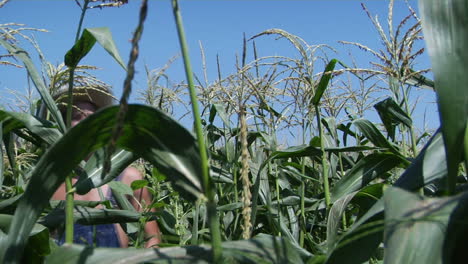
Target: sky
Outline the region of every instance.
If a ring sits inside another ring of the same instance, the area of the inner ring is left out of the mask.
[[[365,67],[370,60],[376,60],[370,54],[338,43],[339,40],[359,42],[377,50],[382,47],[376,31],[361,6],[361,1],[347,0],[337,1],[261,0],[218,0],[179,0],[194,73],[202,77],[202,65],[200,47],[201,42],[205,51],[209,81],[213,83],[217,79],[216,56],[219,54],[221,69],[224,75],[235,71],[236,56],[242,53],[243,33],[248,38],[268,29],[279,28],[300,37],[310,44],[327,44],[337,49],[336,58],[349,63],[348,51],[352,51],[358,63]],[[81,10],[73,0],[10,0],[0,11],[0,24],[15,22],[31,27],[47,29],[48,33],[33,33],[47,60],[56,65],[63,62],[64,55],[73,45]],[[170,0],[150,0],[148,13],[140,45],[140,55],[137,62],[135,78],[133,84],[133,101],[137,90],[146,88],[145,66],[151,69],[163,67],[172,57],[180,53],[180,49]],[[84,28],[101,27],[109,27],[122,59],[128,61],[132,35],[137,23],[141,1],[129,0],[129,3],[118,8],[93,9],[88,11],[84,19]],[[83,64],[94,65],[102,69],[94,74],[114,87],[114,93],[119,98],[121,94],[125,73],[115,61],[100,47],[96,47],[82,60]],[[27,85],[24,71],[12,67],[0,66],[0,97],[7,97],[5,90],[26,91]],[[299,57],[296,51],[284,40],[277,40],[269,35],[256,40],[259,56],[276,55]],[[363,1],[372,14],[378,16],[384,26],[386,22],[388,1]],[[176,82],[185,79],[182,62],[179,58],[168,70],[168,75]],[[394,7],[394,20],[399,21],[409,13],[404,1],[397,0]],[[420,59],[419,69],[430,67],[429,56],[425,54]],[[432,114],[434,120],[429,121],[431,127],[437,126],[438,119]],[[21,46],[29,51],[34,50],[23,40]],[[417,10],[417,1],[409,0],[410,5]],[[37,61],[37,55],[33,53],[32,57]],[[248,60],[253,58],[250,51]],[[425,101],[434,101],[432,97]]]

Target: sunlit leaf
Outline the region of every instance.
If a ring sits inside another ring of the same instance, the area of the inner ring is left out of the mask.
[[[126,68],[125,64],[119,54],[118,50],[116,46],[109,28],[105,27],[101,27],[97,28],[91,28],[85,29],[85,31],[87,30],[97,41],[117,62],[125,71],[127,69]]]

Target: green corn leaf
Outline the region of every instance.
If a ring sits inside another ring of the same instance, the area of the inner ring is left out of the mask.
[[[0,110],[0,121],[4,121],[3,129],[3,133],[7,134],[8,133],[13,130],[17,130],[22,128],[26,128],[30,133],[34,135],[42,141],[50,145],[54,143],[61,137],[62,133],[50,122],[46,120],[40,120],[33,116],[29,114],[23,113],[12,112]]]
[[[34,224],[28,235],[27,240],[27,245],[26,252],[28,253],[23,256],[22,262],[27,263],[35,263],[30,261],[38,259],[42,256],[50,254],[51,250],[49,245],[49,232],[48,228],[40,224]],[[10,215],[6,215],[0,214],[0,230],[6,233],[6,232],[10,227],[14,218]],[[0,243],[0,247],[5,246]]]
[[[350,126],[351,128],[352,122],[350,122],[345,125],[346,124],[341,124],[337,126],[337,129],[343,132],[343,137],[342,135],[343,141],[343,145],[346,146],[347,144],[347,136],[349,135],[353,137],[357,137],[356,136],[355,132],[351,131]]]
[[[359,190],[353,198],[351,202],[353,205],[358,206],[359,210],[358,219],[360,219],[377,201],[383,197],[383,189],[387,186],[383,183],[379,183],[375,184],[369,185]]]
[[[130,263],[169,263],[173,264],[192,263],[212,263],[212,255],[210,247],[205,245],[201,246],[195,246],[173,247],[150,249],[121,249],[101,248],[90,250],[84,246],[76,245],[72,245],[67,247],[62,247],[54,251],[47,259],[47,263],[54,264],[68,264],[81,263],[85,262],[89,264],[113,264],[117,262]],[[288,240],[265,235],[261,235],[250,240],[228,241],[222,243],[223,253],[223,259],[229,263],[257,263],[261,264],[272,263],[295,263],[299,264],[303,263],[301,257]]]
[[[395,153],[395,154],[399,154],[401,155],[394,145],[392,143],[385,139],[385,138],[382,134],[369,120],[365,119],[357,119],[353,121],[353,125],[357,127],[366,138],[370,141],[377,147],[386,148]]]
[[[81,195],[87,193],[93,188],[99,187],[111,181],[120,175],[120,173],[134,161],[139,157],[132,152],[124,150],[117,150],[111,157],[111,169],[107,175],[103,178],[101,178],[102,167],[104,156],[104,149],[100,149],[94,153],[92,157],[88,160],[84,168],[86,174],[86,178],[80,177],[79,181],[75,184],[76,192]]]
[[[211,105],[209,121],[212,124],[217,113],[219,117],[220,117],[224,124],[225,124],[226,128],[230,129],[230,123],[225,109],[226,109],[225,105],[219,104],[220,103],[216,103]]]
[[[321,120],[323,124],[328,131],[329,133],[335,141],[338,141],[338,136],[337,132],[336,119],[333,117],[325,117],[327,118],[322,118]]]
[[[464,241],[465,241],[468,234],[468,227],[466,224],[468,220],[468,198],[466,192],[454,198],[458,200],[456,206],[450,215],[447,228],[445,231],[445,235],[443,249],[443,263],[458,263],[465,261],[466,250]]]
[[[339,264],[343,263],[352,264],[360,264],[366,262],[374,253],[376,249],[383,239],[384,227],[384,204],[383,199],[380,199],[358,220],[352,225],[342,237],[338,240],[333,249],[328,251],[327,264]]]
[[[62,132],[66,131],[66,127],[59,110],[55,102],[49,92],[41,76],[35,67],[32,61],[27,52],[9,43],[2,39],[0,39],[0,44],[4,46],[7,50],[17,58],[23,62],[27,70],[29,75],[40,95],[49,112],[50,112],[53,118],[59,126]]]
[[[55,191],[64,181],[66,176],[90,153],[104,146],[111,138],[111,131],[115,124],[118,106],[113,106],[101,110],[90,116],[71,129],[45,153],[36,165],[30,176],[30,182],[15,212],[15,217],[9,232],[7,261],[13,261],[21,254],[25,244],[25,239],[42,211]],[[195,140],[191,133],[160,111],[151,107],[139,105],[130,105],[123,126],[123,133],[116,143],[117,147],[127,149],[146,159],[162,172],[167,175],[181,195],[193,201],[202,195],[200,161]]]
[[[218,206],[217,209],[219,211],[231,211],[236,210],[242,208],[243,204],[240,202],[233,202],[235,203],[225,204],[227,205]]]
[[[322,152],[319,148],[311,146],[303,145],[299,146],[293,146],[281,151],[276,151],[272,153],[268,160],[264,162],[265,164],[269,162],[274,159],[284,158],[301,157],[306,157],[317,156],[322,154]]]
[[[87,30],[97,41],[116,61],[126,72],[126,66],[121,57],[116,46],[109,28],[105,27],[100,27],[98,28],[91,28],[85,29],[85,31]]]
[[[133,195],[133,191],[131,188],[131,187],[120,181],[112,181],[108,183],[109,187],[111,188],[113,192],[117,192],[124,195]]]
[[[233,176],[226,170],[215,166],[211,166],[210,175],[211,179],[216,183],[228,183],[232,184],[233,182]]]
[[[92,28],[84,29],[82,34],[80,38],[66,54],[64,60],[66,65],[71,68],[75,68],[80,63],[81,59],[85,57],[93,47],[96,41],[109,53],[124,70],[126,70],[126,67],[118,52],[110,31],[107,27],[101,27],[97,28]]]
[[[336,242],[337,232],[339,228],[339,224],[341,223],[342,219],[342,215],[345,211],[349,203],[354,197],[357,192],[353,192],[343,196],[333,203],[333,205],[330,210],[327,221],[327,231],[326,229],[327,237],[327,245],[329,250],[332,250],[334,247]]]
[[[87,55],[92,48],[96,42],[96,38],[86,29],[85,29],[82,34],[80,38],[73,46],[65,55],[64,59],[65,65],[71,68],[76,68],[76,67],[81,60],[83,58]]]
[[[291,206],[295,205],[299,205],[301,201],[301,197],[300,197],[297,195],[292,195],[288,196],[284,195],[286,196],[282,198],[278,201],[276,200],[271,203],[273,205]],[[307,205],[313,204],[318,202],[319,200],[316,199],[304,198],[304,203]]]
[[[0,187],[4,186],[3,185],[4,175],[4,161],[3,156],[4,158],[3,143],[3,120],[0,119],[0,158],[1,156],[0,163]],[[1,211],[1,206],[0,209]]]
[[[435,263],[455,263],[453,262],[443,262],[443,246],[446,235],[446,229],[453,210],[460,202],[467,203],[467,195],[445,198],[424,199],[420,196],[394,187],[387,189],[384,194],[385,206],[385,242],[386,251],[384,261],[389,264],[398,263],[413,263],[418,264]],[[463,226],[459,222],[457,226]]]
[[[130,188],[134,191],[141,189],[147,186],[148,186],[149,182],[146,180],[136,180],[132,182]]]
[[[20,198],[22,197],[22,194],[20,194],[13,197],[0,201],[0,213],[5,214],[14,212],[14,210],[16,207]]]
[[[321,77],[319,82],[315,90],[315,93],[312,99],[311,103],[314,105],[318,105],[323,94],[328,86],[330,80],[332,76],[332,71],[333,71],[338,60],[334,59],[332,59],[327,65],[325,69],[324,73]]]
[[[392,153],[373,153],[363,158],[354,165],[352,169],[346,172],[345,176],[335,184],[331,192],[331,201],[334,202],[344,196],[360,189],[365,186],[374,179],[382,176],[388,171],[402,164],[405,164],[407,161],[399,156]]]
[[[447,174],[447,168],[445,150],[443,142],[442,134],[439,129],[420,152],[408,169],[401,175],[394,185],[401,188],[412,191],[415,191],[436,180],[444,178]]]
[[[81,206],[75,206],[74,211],[74,221],[79,224],[84,225],[95,225],[104,224],[121,223],[138,222],[143,214],[139,213],[134,210],[101,209],[97,209]],[[65,214],[63,208],[56,208],[50,213],[46,216],[39,220],[39,223],[50,228],[54,228],[62,225],[65,221]],[[157,217],[154,215],[145,214],[147,216],[151,216],[153,220]]]
[[[386,99],[381,101],[374,105],[374,107],[377,111],[391,139],[394,140],[395,136],[395,127],[400,124],[403,124],[409,128],[413,127],[412,126],[412,121],[410,116],[391,98]]]
[[[14,149],[15,148],[14,143],[14,134],[12,133],[5,134],[4,132],[3,139],[3,140],[7,156],[9,163],[15,177],[18,177],[19,172],[18,171],[16,164],[16,157]]]
[[[450,193],[453,193],[455,189],[458,166],[462,156],[462,151],[463,139],[468,119],[468,78],[466,62],[468,61],[468,52],[466,48],[468,45],[468,32],[465,27],[468,23],[468,3],[463,0],[426,0],[419,2],[423,32],[431,60],[432,67],[435,78],[435,85],[443,135],[444,142],[446,150],[448,175],[447,178],[447,186]]]
[[[282,117],[281,113],[280,113],[270,106],[263,100],[262,100],[259,105],[259,109],[265,110],[274,115],[275,117],[280,118]]]
[[[409,70],[412,75],[412,77],[408,80],[406,82],[407,84],[418,87],[435,91],[435,86],[434,81],[426,77],[419,73],[415,74],[415,71],[411,69],[409,69]]]
[[[359,146],[341,147],[329,147],[325,148],[325,151],[328,152],[336,153],[345,152],[357,152],[370,151],[385,150],[382,148],[369,146],[365,146],[365,145],[363,146]]]

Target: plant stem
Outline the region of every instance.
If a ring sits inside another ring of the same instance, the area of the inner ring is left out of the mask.
[[[65,179],[66,195],[65,220],[65,243],[73,243],[74,231],[74,221],[73,217],[74,201],[74,193],[72,190],[72,178],[73,174],[69,174]],[[67,129],[71,129],[71,120],[73,104],[73,92],[74,76],[74,72],[75,68],[73,67],[69,69],[69,79],[68,100],[66,116],[66,125]],[[84,4],[82,10],[74,43],[78,41],[88,4],[90,0],[84,0]]]
[[[410,126],[409,131],[411,139],[411,143],[412,147],[413,157],[415,157],[417,156],[417,152],[416,139],[414,131],[414,127],[412,124],[411,127]],[[410,114],[409,108],[407,96],[406,92],[403,89],[403,97],[405,106],[405,110],[407,113],[407,115],[411,117],[411,112]]]
[[[72,188],[72,175],[74,174],[69,174],[71,175],[67,176],[65,182],[67,194],[66,192],[66,199],[65,220],[65,242],[70,244],[73,243],[74,231],[73,208],[74,210],[74,192],[70,191]]]
[[[80,35],[83,22],[86,11],[90,0],[84,0],[84,2],[80,18],[77,31],[76,33],[75,42],[76,43],[79,38],[79,34]]]
[[[173,12],[177,28],[184,64],[187,81],[191,100],[195,131],[197,138],[202,168],[202,173],[203,187],[207,197],[207,201],[206,203],[211,235],[213,254],[213,259],[215,263],[220,263],[222,254],[220,228],[214,198],[214,194],[209,176],[209,169],[207,156],[198,105],[197,96],[194,85],[193,78],[187,45],[186,42],[182,19],[177,0],[172,0]]]
[[[325,151],[325,145],[323,132],[323,128],[321,123],[321,119],[318,105],[315,105],[315,111],[318,125],[320,142],[322,154],[322,171],[324,188],[325,196],[325,201],[327,210],[328,210],[331,202],[330,201],[330,195],[328,177],[328,168],[327,155]]]
[[[464,145],[465,161],[465,174],[467,174],[468,172],[468,121],[465,128],[464,141]]]
[[[198,200],[195,204],[195,208],[193,210],[193,220],[192,237],[191,244],[194,245],[198,245],[198,225],[199,215],[199,211],[200,205]]]

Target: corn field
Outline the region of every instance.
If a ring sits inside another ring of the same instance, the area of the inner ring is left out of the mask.
[[[182,56],[170,58],[162,68],[146,70],[147,84],[145,90],[132,89],[136,61],[145,54],[139,54],[139,41],[146,27],[145,20],[151,1],[142,0],[136,27],[132,34],[129,61],[124,62],[108,28],[88,28],[84,18],[90,8],[112,8],[127,4],[124,0],[101,1],[77,0],[81,9],[76,37],[60,65],[52,65],[28,33],[40,34],[41,29],[21,27],[14,23],[0,24],[0,67],[15,67],[26,72],[40,97],[30,98],[27,104],[0,109],[0,263],[372,263],[464,263],[463,251],[468,217],[468,170],[468,81],[464,61],[468,61],[468,2],[461,0],[419,0],[419,15],[408,3],[406,16],[400,21],[392,21],[393,0],[388,1],[388,17],[380,20],[362,3],[362,16],[367,16],[382,44],[379,49],[344,40],[339,42],[373,58],[368,68],[344,63],[332,46],[308,43],[300,37],[278,28],[267,29],[252,36],[244,36],[242,51],[232,73],[223,76],[221,63],[217,63],[217,79],[207,80],[205,60],[202,74],[193,74],[182,18],[183,11],[177,0],[171,0]],[[95,46],[101,46],[122,69],[126,77],[118,105],[105,107],[71,128],[69,116],[63,118],[58,107],[65,107],[68,115],[72,112],[72,104],[55,101],[52,95],[60,88],[109,86],[93,75],[96,66],[80,64]],[[130,240],[129,248],[108,248],[69,243],[73,236],[73,223],[88,225],[119,223],[126,230]],[[423,89],[435,95],[441,126],[434,130],[416,125],[415,108],[423,107],[416,97]],[[282,41],[295,50],[297,57],[257,56],[257,40]],[[94,201],[73,200],[74,193],[82,195],[108,183],[120,206],[112,208],[108,200]],[[162,232],[161,242],[157,248],[144,248],[144,224],[156,220]],[[121,201],[143,187],[150,191],[153,200],[139,211]],[[127,186],[114,181],[128,165],[143,172],[144,178]],[[167,72],[175,60],[182,60],[186,79],[178,83],[171,82]],[[52,195],[63,182],[67,185],[67,201],[51,200]],[[58,246],[51,230],[65,228],[67,244]],[[433,69],[416,69],[417,62],[427,51]],[[36,67],[31,57],[39,55],[42,67]],[[23,50],[24,41],[33,43],[34,50]],[[138,103],[130,103],[130,94],[138,96]],[[188,130],[181,122],[191,123]],[[72,177],[79,178],[72,187]],[[200,47],[202,58],[206,52]]]

